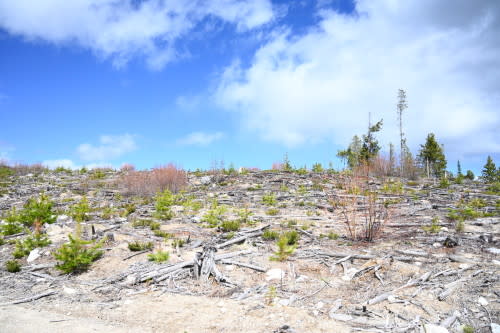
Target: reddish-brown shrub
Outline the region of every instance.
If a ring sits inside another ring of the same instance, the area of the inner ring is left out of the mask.
[[[178,192],[186,186],[187,182],[187,177],[186,173],[183,169],[179,168],[172,164],[167,164],[169,165],[154,168],[150,171],[132,171],[122,176],[119,181],[124,190],[124,194],[131,195],[147,196],[156,194],[158,192],[168,189],[174,193]]]
[[[44,166],[40,163],[30,164],[32,165],[26,164],[16,163],[11,166],[14,171],[15,171],[17,175],[25,175],[30,173],[37,174],[47,171],[48,171],[48,168]]]
[[[284,168],[284,164],[280,162],[274,162],[272,165],[272,170],[283,170]]]
[[[120,167],[120,171],[124,172],[128,172],[135,171],[135,166],[131,164],[127,163],[125,163]]]

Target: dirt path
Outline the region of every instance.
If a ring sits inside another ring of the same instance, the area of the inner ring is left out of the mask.
[[[163,295],[159,297],[153,297],[149,295],[138,295],[112,304],[114,308],[100,306],[92,303],[88,304],[76,303],[68,305],[64,304],[25,305],[7,306],[0,308],[0,332],[7,332],[125,332],[247,332],[271,332],[287,324],[296,332],[350,332],[348,328],[334,321],[315,317],[301,309],[276,305],[270,306],[263,306],[256,303],[241,303],[227,299],[176,295]],[[44,310],[38,310],[39,305]]]

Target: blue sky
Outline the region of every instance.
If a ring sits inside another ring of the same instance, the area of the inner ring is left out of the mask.
[[[293,164],[299,166],[333,162],[338,169],[343,165],[335,157],[336,151],[346,146],[354,134],[362,134],[366,129],[369,112],[373,119],[385,119],[379,139],[386,151],[389,142],[398,143],[396,115],[397,89],[407,90],[409,107],[404,118],[407,141],[415,154],[429,132],[433,132],[445,148],[451,171],[459,158],[464,169],[480,170],[488,155],[500,160],[500,56],[500,6],[497,1],[481,1],[478,5],[466,0],[453,1],[327,0],[310,1],[230,0],[201,1],[123,0],[27,1],[0,1],[0,158],[12,162],[33,163],[42,162],[50,166],[110,165],[118,167],[123,163],[131,163],[142,169],[173,162],[190,169],[209,168],[215,160],[238,166],[268,168],[287,152]]]

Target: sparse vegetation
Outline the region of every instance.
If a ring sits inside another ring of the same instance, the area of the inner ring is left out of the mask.
[[[276,205],[277,201],[276,202],[276,197],[274,193],[269,193],[264,195],[263,195],[262,199],[262,203],[268,206],[272,206]]]
[[[277,261],[284,261],[294,252],[296,248],[295,244],[291,245],[289,244],[291,240],[286,236],[288,235],[284,234],[282,235],[281,235],[276,243],[277,249],[277,251],[275,251],[273,256],[271,256],[270,260]]]
[[[16,273],[21,271],[21,267],[20,263],[16,260],[9,260],[5,262],[6,268],[6,270],[11,273]]]
[[[422,227],[423,230],[429,233],[438,233],[441,231],[441,227],[439,224],[439,218],[435,217],[434,217],[431,222],[431,225]]]
[[[64,244],[54,252],[54,258],[60,261],[55,267],[65,273],[81,272],[87,270],[91,264],[102,256],[103,251],[98,249],[102,246],[102,242],[97,243],[80,239],[78,235],[74,237],[69,234],[69,242]]]
[[[151,242],[144,242],[134,241],[136,242],[128,243],[128,246],[129,250],[133,251],[137,251],[152,250],[153,246],[153,243]]]
[[[168,251],[157,251],[157,252],[150,254],[148,254],[148,260],[151,261],[159,263],[161,263],[169,260],[170,254]]]
[[[22,223],[28,226],[32,226],[35,225],[35,227],[39,228],[45,223],[52,223],[55,221],[56,217],[52,209],[53,207],[53,203],[47,195],[42,194],[37,198],[30,198],[24,206],[24,209],[20,213],[20,219]]]
[[[240,229],[240,222],[236,220],[232,220],[234,221],[223,221],[221,224],[221,228],[224,232],[237,231]]]
[[[21,240],[17,240],[15,244],[15,248],[12,255],[16,258],[21,258],[30,254],[30,252],[36,248],[44,247],[50,244],[51,242],[45,234],[39,233],[34,233]]]
[[[214,228],[220,225],[224,220],[224,215],[228,209],[224,206],[219,205],[217,200],[215,198],[212,202],[211,209],[207,211],[207,213],[203,216],[202,221],[207,223],[210,227]]]
[[[157,194],[155,198],[155,208],[156,210],[155,217],[164,220],[169,220],[173,218],[175,214],[173,212],[171,208],[174,204],[176,202],[176,198],[169,189],[165,189],[164,191]]]
[[[279,209],[275,208],[269,208],[266,212],[267,215],[271,216],[275,216],[279,214]]]
[[[262,237],[265,240],[277,240],[279,236],[279,232],[275,230],[267,229],[263,232]]]
[[[70,215],[75,221],[80,222],[86,221],[90,218],[88,214],[91,210],[89,205],[88,200],[85,196],[83,196],[80,201],[80,202],[70,207]]]

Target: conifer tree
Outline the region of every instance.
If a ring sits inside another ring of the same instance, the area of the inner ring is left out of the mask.
[[[482,173],[482,179],[486,182],[491,183],[496,181],[500,181],[500,173],[496,168],[496,166],[491,157],[492,156],[487,156],[487,161],[483,168]]]
[[[420,162],[429,175],[431,174],[436,177],[442,177],[445,171],[447,163],[443,150],[443,146],[438,144],[433,133],[429,133],[426,139],[426,143],[422,145],[418,156]]]

